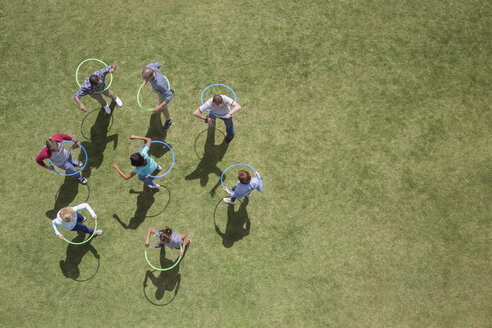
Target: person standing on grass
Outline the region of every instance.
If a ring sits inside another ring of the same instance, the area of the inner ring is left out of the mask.
[[[72,160],[72,156],[69,150],[68,150],[63,146],[62,141],[65,140],[74,141],[80,147],[80,141],[72,138],[71,136],[64,134],[55,134],[46,140],[46,146],[41,151],[36,158],[36,162],[41,166],[49,170],[54,170],[54,166],[47,166],[43,160],[49,159],[55,165],[61,169],[66,171],[67,174],[71,174],[77,171],[74,167],[82,167],[83,163],[77,160]],[[88,180],[84,178],[78,173],[72,176],[81,184],[86,185]]]
[[[166,120],[163,126],[162,130],[167,131],[172,123],[172,119],[169,112],[168,105],[174,96],[174,89],[171,89],[166,79],[159,69],[162,65],[158,62],[147,65],[142,71],[142,77],[146,85],[150,83],[154,91],[158,94],[159,100],[158,105],[154,108],[153,112],[158,113],[162,112],[164,115]]]
[[[190,242],[187,238],[186,234],[180,234],[167,227],[162,230],[157,230],[149,227],[146,237],[145,244],[146,247],[149,247],[149,239],[151,234],[155,234],[155,236],[160,240],[155,243],[155,248],[159,248],[164,245],[172,249],[180,249],[181,245],[181,249],[180,256],[182,257],[189,246]]]
[[[224,95],[215,95],[214,97],[209,99],[195,111],[193,115],[198,118],[204,120],[205,123],[212,127],[214,123],[216,118],[220,118],[224,121],[226,128],[227,135],[225,139],[225,142],[229,143],[234,137],[235,132],[233,126],[233,122],[232,115],[241,109],[240,105],[232,99]],[[211,111],[207,117],[202,114],[202,113],[207,110]],[[223,116],[217,116],[213,113],[218,114]],[[232,106],[232,110],[230,110],[230,106]]]
[[[147,184],[149,188],[153,189],[161,186],[150,179],[146,175],[151,175],[155,170],[159,171],[163,169],[147,154],[151,145],[151,140],[150,138],[131,135],[130,138],[132,140],[144,140],[146,143],[144,147],[137,153],[132,154],[130,157],[131,165],[135,167],[133,171],[126,175],[120,170],[116,163],[113,164],[113,168],[126,180],[127,180],[138,174],[138,178],[143,182]]]
[[[81,87],[74,96],[74,100],[79,106],[82,111],[86,112],[86,107],[80,100],[81,97],[88,95],[95,99],[101,104],[108,115],[111,114],[111,110],[106,101],[102,96],[101,93],[115,101],[118,106],[122,108],[123,104],[122,102],[110,89],[100,92],[106,89],[105,78],[108,73],[112,73],[116,70],[117,66],[116,64],[113,64],[106,67],[107,68],[100,69],[94,72],[87,78],[85,80]]]
[[[74,207],[66,207],[62,209],[57,213],[57,217],[52,220],[52,225],[55,231],[55,233],[60,239],[64,239],[64,236],[60,233],[59,228],[61,226],[67,230],[74,231],[80,231],[91,235],[94,233],[95,236],[99,236],[103,234],[103,230],[94,230],[89,228],[83,224],[87,219],[77,211],[84,209],[87,209],[91,215],[94,220],[97,220],[97,216],[88,203],[83,203]]]
[[[263,183],[259,172],[255,172],[255,177],[251,177],[250,172],[243,170],[238,171],[238,178],[239,182],[231,191],[225,186],[224,191],[228,193],[232,198],[223,198],[224,202],[230,205],[235,205],[235,200],[240,199],[244,196],[249,197],[252,191],[256,190],[263,191]]]

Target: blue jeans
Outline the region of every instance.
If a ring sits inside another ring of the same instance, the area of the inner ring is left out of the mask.
[[[65,170],[67,174],[71,174],[77,171],[74,166],[73,164],[74,164],[72,159],[71,152],[66,162],[59,166],[57,166],[61,169]],[[82,178],[80,174],[81,173],[78,173],[72,176],[78,180],[81,180]]]
[[[81,223],[82,222],[84,218],[81,214],[77,212],[77,222],[73,229],[70,230],[73,231],[79,231],[84,232],[88,234],[93,234],[94,232],[94,230],[89,228]]]
[[[218,117],[211,113],[209,115],[210,118],[214,119],[218,118],[224,121],[226,128],[227,136],[231,137],[234,136],[235,132],[234,128],[233,127],[233,121],[232,117],[227,119],[221,118],[223,117]]]
[[[155,182],[154,182],[148,178],[147,177],[147,176],[140,174],[138,174],[138,179],[147,184],[153,186],[155,185]]]

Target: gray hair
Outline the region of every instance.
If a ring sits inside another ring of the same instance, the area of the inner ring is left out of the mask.
[[[155,72],[151,69],[147,67],[142,70],[142,77],[144,80],[148,80],[153,74]]]

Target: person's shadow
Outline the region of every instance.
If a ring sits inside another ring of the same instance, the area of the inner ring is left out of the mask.
[[[55,202],[53,206],[53,209],[46,211],[46,216],[50,219],[54,219],[60,209],[69,206],[73,201],[77,195],[79,191],[79,185],[78,181],[74,179],[70,176],[66,176],[63,184],[59,188],[55,197]],[[87,196],[84,202],[87,203],[90,196],[90,189],[89,184],[85,186],[81,186],[81,188],[87,188]]]
[[[215,222],[215,219],[217,208],[223,201],[221,199],[217,204],[214,213],[214,219],[215,229],[218,235],[222,238],[222,242],[224,247],[229,248],[233,246],[235,242],[240,240],[249,235],[251,223],[246,208],[249,202],[249,198],[244,198],[240,205],[239,209],[236,212],[233,205],[228,205],[227,213],[228,219],[226,225],[225,232],[222,232]]]
[[[185,177],[186,180],[200,179],[201,186],[206,186],[208,182],[210,173],[214,173],[219,179],[210,192],[212,197],[214,196],[216,191],[220,184],[220,179],[222,172],[217,165],[223,158],[229,145],[225,141],[218,145],[215,145],[215,126],[208,127],[206,141],[204,148],[204,154],[195,170]],[[203,131],[197,136],[197,140],[201,134]]]
[[[162,131],[162,124],[161,113],[153,113],[151,115],[147,132],[145,136],[153,140],[159,140],[164,141],[167,136],[167,131]],[[165,153],[169,151],[167,147],[159,143],[152,143],[148,153],[154,157],[158,158],[162,157]]]
[[[98,113],[98,115],[94,124],[90,130],[90,141],[83,141],[82,146],[86,149],[88,158],[87,163],[81,175],[86,178],[90,177],[92,168],[99,168],[102,163],[104,158],[104,154],[107,144],[113,142],[113,149],[117,149],[118,139],[118,134],[115,134],[108,136],[109,125],[111,120],[111,115],[106,114],[102,108]],[[78,160],[82,161],[86,160],[84,152],[80,152]],[[116,104],[112,101],[109,106],[113,112]]]
[[[148,301],[153,304],[161,306],[166,305],[172,302],[178,293],[181,279],[181,274],[180,276],[179,270],[180,262],[177,266],[172,269],[167,271],[153,271],[160,273],[156,277],[153,272],[149,270],[146,272],[143,283],[144,294]],[[156,289],[155,294],[155,300],[162,300],[167,292],[173,294],[172,298],[164,304],[157,304],[151,301],[148,297],[146,293],[146,287],[148,286],[148,282],[149,278]],[[166,268],[172,266],[175,262],[165,257],[166,253],[164,245],[160,250],[160,264],[162,268]],[[149,247],[153,247],[153,243]]]
[[[94,277],[97,273],[99,269],[100,257],[97,251],[91,244],[92,240],[91,240],[86,243],[81,245],[77,245],[69,244],[66,251],[66,259],[59,262],[60,268],[64,276],[80,282],[82,281],[86,281]],[[81,263],[82,259],[89,250],[98,261],[97,267],[93,274],[90,277],[83,280],[78,280],[80,275],[79,264]],[[79,232],[77,236],[71,242],[82,242],[86,238],[88,238],[87,234]]]
[[[130,220],[128,224],[124,223],[120,218],[117,213],[114,213],[113,216],[120,224],[123,228],[128,229],[137,229],[143,222],[148,212],[152,205],[155,201],[155,194],[159,192],[159,189],[150,189],[145,183],[143,186],[143,190],[140,192],[134,191],[132,188],[129,192],[133,194],[138,194],[137,199],[137,207],[135,211],[134,215]]]

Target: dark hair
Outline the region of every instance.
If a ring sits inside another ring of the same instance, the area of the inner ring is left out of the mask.
[[[223,100],[223,98],[219,95],[215,95],[213,98],[213,103],[218,104],[222,104]]]
[[[99,83],[99,79],[98,76],[94,75],[91,75],[89,78],[89,83],[90,81],[91,85],[97,85]]]
[[[167,227],[164,229],[159,231],[161,232],[160,237],[159,237],[161,242],[166,243],[170,242],[172,233],[172,229],[171,229],[168,227]]]
[[[135,153],[130,156],[131,164],[133,166],[143,166],[147,165],[147,160],[139,153]]]
[[[58,145],[57,141],[51,138],[48,138],[46,141],[46,146],[49,151],[53,152],[58,150]]]
[[[238,173],[238,178],[240,183],[244,184],[248,184],[251,180],[251,176],[249,172],[244,170],[240,170]]]

